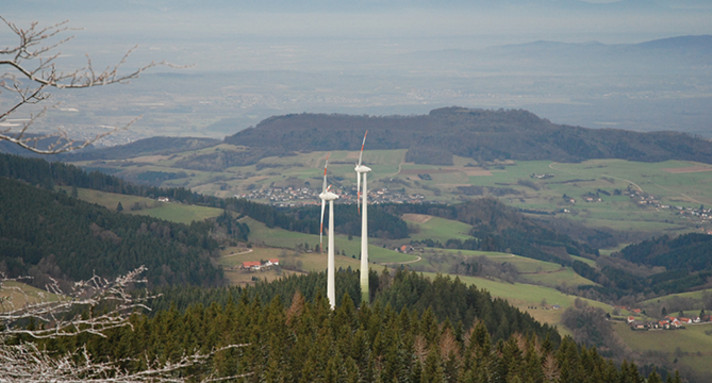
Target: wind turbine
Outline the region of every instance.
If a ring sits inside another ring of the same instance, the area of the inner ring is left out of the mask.
[[[334,218],[333,201],[339,197],[336,194],[330,191],[331,186],[327,186],[327,177],[328,155],[324,166],[323,186],[322,191],[319,195],[321,202],[320,241],[320,248],[323,254],[323,247],[322,240],[324,216],[326,203],[328,200],[329,204],[328,242],[327,284],[327,297],[330,303],[331,308],[334,309],[335,307],[336,296],[335,291],[335,266],[334,243]]]
[[[361,209],[358,199],[362,198],[362,210],[360,210],[362,218],[361,245],[361,255],[360,278],[361,289],[362,297],[361,302],[369,304],[369,296],[368,244],[367,213],[367,173],[371,171],[369,167],[362,165],[362,159],[365,142],[368,131],[366,131],[363,139],[358,163],[355,168],[357,175],[357,207]],[[361,178],[363,178],[363,192],[361,192]]]

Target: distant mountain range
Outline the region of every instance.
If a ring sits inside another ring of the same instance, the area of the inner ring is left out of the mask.
[[[552,73],[584,75],[590,74],[629,75],[654,74],[664,75],[677,74],[699,74],[712,73],[712,35],[687,35],[654,40],[630,44],[604,44],[596,41],[577,43],[541,40],[522,44],[502,45],[481,49],[456,49],[437,51],[426,51],[407,54],[408,58],[425,67],[433,65],[437,62],[446,62],[451,66],[465,70],[479,69],[491,72]]]

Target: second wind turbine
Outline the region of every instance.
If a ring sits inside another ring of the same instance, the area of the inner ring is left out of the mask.
[[[323,254],[322,235],[326,201],[330,202],[329,203],[328,245],[327,283],[327,295],[332,311],[335,307],[336,296],[335,289],[335,266],[334,243],[334,216],[333,201],[338,199],[338,195],[330,191],[331,186],[327,186],[327,177],[328,155],[327,157],[324,169],[323,184],[322,193],[318,194],[321,201],[320,241],[320,248]]]
[[[362,217],[361,244],[361,261],[360,270],[361,300],[362,304],[366,304],[370,303],[369,284],[368,247],[367,208],[367,173],[371,171],[369,167],[362,165],[363,152],[366,138],[368,131],[366,131],[363,139],[358,163],[355,168],[357,175],[357,205],[360,209]],[[363,177],[363,192],[361,192],[361,180]],[[359,204],[359,197],[362,197],[362,208]]]

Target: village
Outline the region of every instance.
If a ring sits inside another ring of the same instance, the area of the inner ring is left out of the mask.
[[[293,207],[303,205],[311,205],[318,204],[319,198],[319,191],[310,188],[305,186],[299,187],[288,186],[286,187],[272,187],[264,188],[237,195],[234,197],[260,201],[264,201],[274,206],[281,207]],[[391,190],[385,187],[369,191],[368,196],[369,202],[374,204],[393,203],[399,204],[404,203],[412,203],[410,204],[424,203],[426,196],[419,194],[406,195],[400,192]],[[333,190],[339,197],[339,203],[356,203],[356,195],[355,191],[337,188]]]
[[[680,316],[676,317],[668,315],[659,320],[645,321],[638,320],[632,316],[628,316],[626,320],[631,330],[638,331],[661,330],[671,330],[684,329],[686,325],[700,324],[712,322],[712,318],[710,315],[702,313],[702,315],[691,318]]]

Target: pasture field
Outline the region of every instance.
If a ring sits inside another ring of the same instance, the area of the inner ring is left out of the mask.
[[[556,263],[542,261],[507,253],[465,250],[427,248],[421,253],[423,260],[412,264],[415,266],[426,265],[436,268],[441,272],[446,273],[465,258],[476,258],[483,257],[492,262],[503,265],[508,264],[512,265],[519,273],[518,277],[531,284],[555,288],[559,287],[564,288],[585,285],[594,285],[595,283],[577,274],[569,267],[563,267]],[[450,255],[444,258],[443,255]]]
[[[222,251],[217,263],[221,265],[226,269],[239,268],[242,263],[248,261],[262,261],[274,258],[278,258],[283,269],[296,270],[300,272],[324,271],[327,267],[327,254],[308,252],[299,252],[291,250],[266,247],[254,247],[250,249],[242,249],[228,248]],[[335,256],[335,264],[336,268],[347,268],[358,269],[360,265],[360,261],[351,257],[339,256]]]
[[[529,282],[532,283],[550,287],[563,287],[561,288],[574,287],[588,285],[596,285],[593,282],[575,273],[573,269],[566,267],[552,272],[538,272],[524,275],[523,278]]]
[[[435,241],[439,241],[444,244],[449,239],[467,240],[472,238],[469,233],[473,226],[461,222],[437,217],[419,214],[406,214],[401,218],[408,223],[409,228],[414,228],[418,231],[409,235],[411,240],[419,241],[427,239],[431,239]]]
[[[119,202],[123,205],[124,211],[128,212],[132,206],[139,206],[142,208],[151,208],[160,206],[162,203],[156,200],[144,197],[127,195],[100,191],[92,189],[77,188],[77,197],[82,200],[102,206],[110,210],[116,210]],[[70,193],[70,187],[61,187],[65,192]]]
[[[273,281],[288,275],[294,274],[305,273],[302,271],[289,270],[283,267],[279,269],[274,269],[259,271],[248,271],[239,269],[243,262],[250,261],[259,261],[277,258],[282,263],[287,259],[287,253],[285,250],[272,248],[252,248],[248,249],[231,247],[223,250],[220,257],[216,260],[216,264],[222,266],[225,277],[229,280],[231,285],[237,285],[244,286],[255,282],[256,279],[260,280]]]
[[[194,221],[201,221],[210,218],[216,217],[223,213],[223,209],[192,205],[188,205],[177,203],[172,203],[164,203],[160,206],[152,208],[140,210],[132,213],[143,215],[147,215],[152,217],[174,222],[189,224]]]
[[[41,289],[36,288],[21,282],[15,281],[3,281],[0,287],[0,312],[6,312],[20,309],[29,304],[56,301],[60,299],[60,296],[53,294]]]
[[[468,285],[473,285],[480,289],[486,290],[494,297],[504,299],[517,308],[528,313],[537,320],[552,325],[560,325],[561,316],[566,309],[573,306],[576,299],[580,299],[592,306],[601,308],[606,311],[611,311],[611,306],[603,303],[562,293],[554,288],[532,284],[518,283],[511,283],[479,277],[457,276],[462,281]],[[437,275],[433,273],[422,273],[433,278]],[[565,328],[559,327],[559,330],[566,334]]]
[[[308,245],[309,249],[314,249],[319,243],[319,236],[310,234],[298,233],[289,231],[279,228],[268,228],[262,223],[248,217],[244,217],[242,222],[247,223],[250,228],[250,233],[249,238],[252,243],[272,247],[287,249],[295,249],[304,244]],[[416,256],[402,253],[375,245],[369,243],[369,263],[397,264],[417,260]],[[335,237],[335,253],[350,258],[358,260],[360,252],[360,238],[354,236],[350,241],[346,235],[337,235]],[[326,246],[328,236],[324,235],[323,240],[324,246]]]
[[[150,198],[105,192],[89,189],[84,189],[80,188],[76,190],[78,198],[82,200],[100,205],[110,210],[116,211],[118,204],[121,203],[124,213],[143,215],[147,215],[152,217],[174,222],[189,224],[194,221],[201,221],[209,218],[213,218],[222,214],[223,210],[216,208],[169,202],[161,202]],[[69,188],[62,188],[66,190]]]
[[[694,371],[701,381],[709,381],[712,377],[712,370],[710,370],[710,360],[712,360],[712,324],[708,323],[692,325],[687,325],[685,329],[678,330],[632,331],[625,322],[614,322],[615,333],[634,351],[650,358],[657,358],[669,366],[686,370]]]

